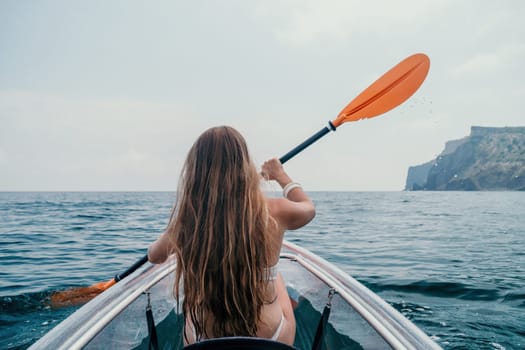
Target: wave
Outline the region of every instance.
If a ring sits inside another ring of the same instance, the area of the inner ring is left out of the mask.
[[[445,298],[452,298],[468,300],[475,300],[490,301],[497,300],[502,298],[501,291],[494,289],[476,288],[463,283],[449,282],[435,282],[424,280],[414,282],[405,284],[379,283],[375,282],[365,283],[369,288],[376,292],[387,291],[395,291],[407,293],[415,293],[429,296],[433,296]]]
[[[26,349],[44,334],[57,324],[75,311],[79,307],[51,308],[49,296],[54,292],[50,291],[44,291],[42,292],[26,293],[17,295],[3,296],[0,297],[0,349],[13,350]]]
[[[76,214],[78,215],[74,215],[73,218],[94,220],[101,219],[105,219],[111,216],[112,215],[104,215],[86,214]]]
[[[525,291],[520,291],[518,292],[510,292],[504,295],[502,301],[511,304],[515,305],[517,307],[525,308]],[[524,333],[525,335],[525,330]]]
[[[525,301],[525,291],[520,291],[522,292],[515,292],[517,293],[512,292],[508,293],[504,296],[504,301],[508,301],[523,300]]]
[[[40,310],[44,309],[49,308],[50,302],[49,296],[53,293],[48,291],[44,292],[27,293],[13,296],[4,296],[0,297],[0,306],[1,314],[22,314],[29,313]]]

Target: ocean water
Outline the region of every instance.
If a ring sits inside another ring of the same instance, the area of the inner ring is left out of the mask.
[[[525,192],[316,192],[311,194],[317,206],[317,215],[313,222],[300,230],[287,232],[286,239],[313,251],[341,268],[374,291],[422,329],[445,349],[525,349]],[[145,253],[147,247],[166,226],[175,194],[167,192],[70,193],[0,193],[0,349],[25,349],[77,308],[52,309],[47,304],[47,298],[54,291],[73,286],[84,286],[111,279],[115,274],[123,271]]]

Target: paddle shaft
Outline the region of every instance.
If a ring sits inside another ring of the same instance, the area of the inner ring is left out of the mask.
[[[336,127],[329,121],[329,125],[325,127],[310,137],[287,153],[279,159],[282,165],[289,160],[309,146],[327,134],[331,131],[335,131]]]
[[[132,273],[148,261],[148,258],[147,253],[146,255],[136,262],[130,267],[127,270],[120,274],[118,274],[114,277],[115,281],[115,282],[119,282],[122,278],[123,279]]]

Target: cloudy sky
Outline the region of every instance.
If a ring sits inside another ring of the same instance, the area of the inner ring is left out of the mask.
[[[469,135],[471,126],[525,126],[525,46],[525,1],[451,0],[430,1],[420,0],[343,0],[103,1],[33,1],[1,0],[0,5],[0,190],[59,190],[175,190],[183,159],[196,137],[208,127],[225,124],[236,127],[245,136],[257,163],[282,155],[334,119],[342,108],[378,77],[407,56],[420,51],[429,55],[432,67],[424,84],[410,100],[394,110],[373,119],[343,125],[285,165],[292,177],[310,190],[396,191],[404,188],[408,167],[428,161],[441,152],[446,141]]]

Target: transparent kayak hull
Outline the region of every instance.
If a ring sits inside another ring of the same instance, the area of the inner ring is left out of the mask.
[[[322,312],[328,301],[330,292],[335,292],[331,301],[331,312],[321,342],[321,348],[332,349],[442,349],[416,326],[378,296],[334,265],[316,255],[289,242],[284,242],[278,269],[282,274],[293,302],[297,325],[295,347],[299,349],[311,349]],[[148,349],[150,338],[146,315],[147,306],[151,308],[160,349],[175,349],[182,348],[183,317],[172,293],[175,263],[171,260],[163,264],[147,266],[124,279],[79,309],[30,347],[31,350],[44,349]]]

